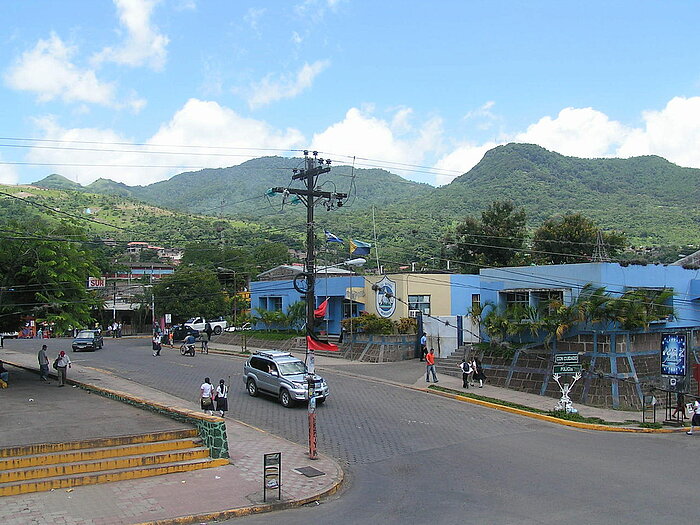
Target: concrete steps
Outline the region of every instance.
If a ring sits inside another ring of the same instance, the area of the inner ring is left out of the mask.
[[[0,496],[21,494],[114,481],[140,478],[164,474],[189,471],[228,464],[226,459],[211,460],[207,447],[202,446],[195,428],[138,435],[98,439],[77,442],[38,444],[0,449]]]

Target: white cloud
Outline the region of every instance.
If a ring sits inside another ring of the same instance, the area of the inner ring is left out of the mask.
[[[0,184],[13,185],[18,183],[19,177],[14,166],[6,164],[2,164],[2,156],[0,156]]]
[[[161,70],[166,61],[167,53],[168,37],[160,33],[157,28],[153,26],[151,19],[153,10],[161,0],[113,0],[117,8],[121,25],[126,29],[126,33],[121,44],[116,47],[107,47],[93,57],[93,61],[97,64],[107,61],[136,67],[146,65],[156,70]]]
[[[636,129],[626,137],[615,154],[623,157],[653,154],[661,156],[682,166],[700,168],[700,118],[700,97],[674,97],[661,111],[647,111],[643,113],[644,127]]]
[[[296,46],[300,45],[303,41],[303,37],[296,31],[293,31],[292,34],[291,40]]]
[[[275,101],[283,99],[294,98],[305,90],[311,87],[316,76],[326,69],[331,63],[326,60],[321,60],[311,64],[305,63],[303,67],[293,76],[285,75],[281,76],[278,80],[274,80],[270,74],[260,82],[252,84],[251,89],[251,94],[248,99],[249,107],[252,109],[263,106]]]
[[[525,132],[517,134],[514,138],[515,142],[533,143],[565,155],[590,158],[611,156],[633,130],[618,122],[610,120],[608,116],[603,113],[592,108],[575,108],[569,107],[560,111],[556,119],[546,115],[536,123],[529,126]]]
[[[336,155],[345,155],[335,161],[348,162],[348,156],[356,155],[370,160],[363,160],[355,164],[365,167],[383,167],[388,170],[412,179],[433,183],[432,175],[424,174],[420,168],[402,168],[393,164],[410,164],[419,165],[424,161],[425,155],[439,147],[442,135],[442,121],[436,118],[427,121],[418,128],[408,126],[407,117],[412,110],[405,108],[398,109],[391,122],[374,117],[368,109],[351,108],[346,114],[343,120],[330,126],[322,132],[315,135],[312,140],[313,149]],[[381,158],[381,162],[372,160]]]
[[[499,145],[497,142],[489,142],[482,144],[476,144],[466,143],[460,145],[454,150],[437,161],[434,167],[437,171],[435,178],[438,186],[450,183],[457,177],[467,172],[477,164],[479,163],[487,151]]]
[[[84,102],[109,106],[115,105],[115,89],[113,84],[99,81],[94,71],[89,69],[81,69],[72,63],[72,59],[76,52],[76,48],[66,45],[56,34],[52,34],[48,40],[39,40],[33,49],[25,52],[6,73],[5,78],[7,85],[14,89],[33,92],[42,103],[59,98],[66,102]]]
[[[65,147],[78,148],[89,148],[91,151],[35,149],[29,151],[27,160],[31,162],[56,164],[55,171],[82,184],[87,184],[101,177],[133,185],[145,185],[191,169],[226,167],[238,164],[261,155],[260,148],[284,151],[301,147],[304,141],[302,134],[295,129],[278,130],[261,121],[242,117],[232,110],[213,102],[191,99],[145,143],[149,145],[145,147],[114,145],[135,142],[132,138],[119,135],[113,130],[92,128],[64,129],[52,118],[39,119],[35,123],[42,133],[42,138],[65,141],[86,141],[102,143],[86,145],[66,143]],[[88,166],[57,166],[60,164],[84,164]]]

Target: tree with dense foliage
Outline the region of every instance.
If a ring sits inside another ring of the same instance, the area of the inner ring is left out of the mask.
[[[456,227],[454,237],[456,254],[460,261],[467,265],[466,272],[477,273],[481,267],[499,267],[517,264],[522,258],[520,251],[523,247],[526,230],[526,214],[522,208],[516,209],[514,203],[507,201],[495,201],[482,212],[480,220],[468,216]]]
[[[590,260],[596,248],[598,232],[601,231],[604,246],[609,257],[613,257],[622,251],[626,244],[625,236],[617,232],[602,232],[593,221],[578,213],[568,213],[564,215],[548,219],[535,231],[533,239],[533,259],[537,262],[543,264],[560,264],[586,262]]]
[[[177,320],[185,320],[194,316],[202,316],[206,318],[228,315],[230,310],[228,297],[221,285],[215,272],[205,269],[181,265],[172,275],[165,276],[152,288],[155,295],[156,316],[160,316],[168,312]]]
[[[95,263],[92,251],[84,243],[88,240],[82,230],[72,224],[65,222],[50,224],[35,216],[17,210],[14,220],[0,220],[6,235],[0,255],[0,327],[5,330],[17,330],[23,317],[32,316],[38,321],[54,325],[56,333],[61,333],[72,327],[84,327],[93,323],[93,310],[101,308],[104,302],[92,291],[87,289],[88,277],[102,275]]]

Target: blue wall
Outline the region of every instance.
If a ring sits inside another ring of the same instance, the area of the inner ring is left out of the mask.
[[[341,322],[343,311],[343,302],[347,287],[364,287],[364,279],[360,276],[317,278],[315,288],[315,305],[317,306],[329,296],[329,306],[325,317],[327,321],[319,322],[319,329],[332,334],[341,334]],[[289,306],[302,299],[301,294],[294,289],[293,280],[283,280],[281,281],[267,281],[251,282],[251,307],[254,315],[254,309],[261,307],[261,299],[268,299],[272,297],[282,297],[282,311],[286,312]]]

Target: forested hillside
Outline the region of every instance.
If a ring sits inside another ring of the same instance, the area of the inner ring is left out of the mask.
[[[441,255],[441,237],[465,216],[476,216],[495,200],[510,200],[527,212],[527,227],[532,230],[549,218],[569,212],[581,214],[592,219],[602,228],[621,231],[633,245],[700,244],[700,170],[680,167],[658,157],[651,156],[626,159],[584,159],[563,156],[529,144],[509,144],[489,150],[478,165],[449,184],[440,188],[414,183],[383,170],[352,169],[347,166],[334,166],[330,174],[319,177],[319,186],[326,191],[349,193],[350,197],[342,207],[329,212],[319,206],[316,221],[320,229],[326,228],[341,236],[373,242],[375,227],[380,249],[386,259],[400,261]],[[261,230],[288,239],[295,247],[305,225],[304,206],[282,205],[281,195],[265,196],[267,188],[290,185],[292,169],[302,167],[302,160],[277,157],[263,157],[234,167],[183,173],[152,185],[131,187],[100,178],[85,189],[58,175],[51,175],[36,185],[80,191],[69,192],[74,205],[97,207],[100,214],[137,215],[133,220],[146,221],[146,208],[131,201],[112,211],[108,208],[126,196],[172,210],[249,220],[259,224]],[[160,210],[145,222],[152,231],[187,231],[189,222],[213,225],[202,218],[160,218],[173,213]],[[105,202],[94,202],[97,196],[87,197],[87,191],[105,194]]]

